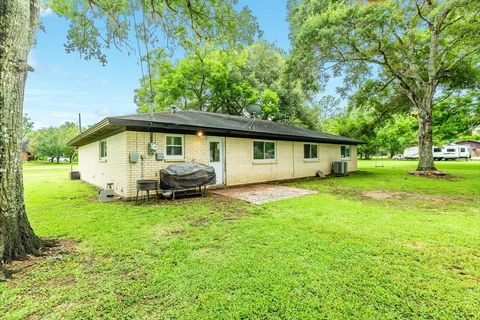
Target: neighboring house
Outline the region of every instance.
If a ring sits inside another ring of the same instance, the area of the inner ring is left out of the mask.
[[[22,160],[25,161],[29,161],[34,160],[34,157],[29,150],[29,142],[28,138],[23,138],[21,142],[21,150]]]
[[[136,192],[136,183],[138,179],[159,178],[159,170],[173,163],[193,161],[210,165],[216,169],[217,184],[229,186],[312,176],[319,170],[330,173],[332,161],[343,160],[348,162],[348,171],[357,170],[357,145],[363,142],[353,139],[314,131],[267,121],[228,115],[195,111],[172,112],[156,113],[152,116],[143,114],[105,118],[70,141],[69,145],[78,147],[79,161],[78,165],[82,180],[100,187],[105,187],[107,183],[112,183],[116,193],[126,198],[132,198]]]
[[[462,140],[452,143],[455,145],[461,145],[468,146],[472,148],[473,148],[474,156],[476,157],[480,157],[480,141],[470,140]]]

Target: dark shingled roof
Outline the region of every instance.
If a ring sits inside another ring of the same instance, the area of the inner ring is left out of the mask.
[[[334,144],[360,144],[365,142],[354,139],[320,132],[282,124],[266,120],[256,120],[239,116],[221,114],[197,111],[178,111],[174,113],[170,112],[154,113],[152,117],[148,114],[139,114],[106,118],[82,133],[70,141],[68,145],[80,146],[126,130],[137,131],[182,133],[190,133],[194,134],[201,131],[206,135],[213,135],[278,140],[333,143]]]

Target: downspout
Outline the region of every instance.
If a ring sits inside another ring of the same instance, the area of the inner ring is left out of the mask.
[[[224,184],[226,187],[227,185],[227,151],[226,153],[227,138],[228,137],[224,136],[223,141],[223,171],[224,178],[223,176]],[[209,148],[208,144],[207,147]],[[208,156],[209,158],[209,155]]]
[[[71,172],[73,172],[73,162],[77,153],[78,149],[78,147],[76,147],[73,154],[70,159],[71,168]]]
[[[295,176],[295,152],[294,143],[296,142],[292,141],[292,178],[296,177]]]

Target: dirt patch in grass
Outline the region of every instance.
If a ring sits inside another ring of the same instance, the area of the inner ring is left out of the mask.
[[[375,190],[373,191],[366,191],[361,193],[361,195],[368,198],[377,199],[400,198],[402,198],[405,194],[401,192],[392,192],[381,190]]]
[[[204,217],[189,217],[191,216],[185,218],[190,222],[191,227],[192,226],[197,227],[205,226],[210,224],[210,220],[208,218]]]
[[[227,213],[224,219],[226,221],[231,221],[239,219],[248,215],[248,214],[246,211],[246,210],[239,209],[228,213]]]
[[[154,228],[153,233],[156,238],[161,239],[162,239],[169,236],[181,235],[185,233],[185,230],[179,225],[170,226],[161,224]]]
[[[432,195],[416,193],[401,192],[382,190],[373,190],[369,191],[364,191],[359,193],[362,197],[374,199],[402,199],[426,201],[437,202],[459,203],[463,203],[466,201],[474,201],[471,199],[462,199],[455,197],[443,195]]]
[[[426,207],[434,209],[444,208],[449,204],[465,204],[474,202],[474,199],[468,198],[443,195],[434,195],[408,192],[385,190],[372,190],[364,191],[349,189],[333,188],[332,193],[336,194],[347,195],[363,199],[386,200],[407,200],[414,203],[423,203],[425,208]]]
[[[14,278],[21,277],[25,275],[29,270],[33,266],[43,261],[48,260],[63,260],[67,256],[77,255],[76,245],[79,243],[77,241],[70,239],[43,239],[51,244],[50,246],[42,248],[41,255],[37,256],[29,256],[28,259],[21,261],[14,261],[11,263],[4,265],[4,267],[9,273]]]

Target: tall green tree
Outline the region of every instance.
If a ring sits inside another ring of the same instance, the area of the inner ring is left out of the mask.
[[[66,48],[68,52],[77,51],[86,59],[95,58],[106,64],[107,58],[104,49],[116,46],[133,52],[134,45],[129,40],[131,35],[136,33],[145,50],[154,45],[160,46],[165,41],[168,46],[184,46],[190,50],[207,40],[222,44],[238,42],[243,43],[251,42],[258,28],[255,20],[247,9],[236,10],[233,1],[223,0],[171,0],[167,1],[119,0],[52,0],[46,1],[57,14],[70,20],[70,27],[67,37]],[[0,0],[0,127],[2,138],[0,142],[0,264],[15,259],[24,259],[30,254],[38,254],[43,243],[34,233],[28,221],[24,205],[22,167],[19,147],[22,136],[22,125],[24,90],[27,73],[31,69],[27,63],[28,54],[34,43],[35,35],[39,22],[40,0]]]
[[[23,117],[22,128],[22,132],[24,137],[29,135],[33,130],[34,126],[34,122],[32,120],[28,115],[29,114],[24,114]]]
[[[381,151],[387,153],[391,158],[396,154],[404,153],[403,152],[405,148],[415,143],[417,136],[418,123],[416,122],[414,117],[410,115],[396,115],[389,121],[378,129],[376,137],[377,144],[378,144]]]
[[[437,144],[442,144],[451,142],[465,138],[472,138],[474,130],[480,126],[480,93],[477,91],[466,93],[462,93],[451,95],[443,99],[441,97],[439,100],[433,111],[432,120],[433,124],[434,142]]]
[[[345,84],[349,89],[355,88],[369,80],[375,82],[380,90],[394,85],[405,96],[416,111],[418,123],[419,162],[417,169],[422,171],[435,170],[432,151],[433,136],[432,115],[435,97],[450,90],[469,89],[478,85],[478,66],[480,47],[480,2],[476,0],[414,0],[402,1],[390,0],[366,2],[362,1],[293,0],[289,1],[289,16],[293,46],[293,71],[300,75],[313,91],[324,86],[331,76],[344,76]]]
[[[42,157],[50,157],[53,162],[56,158],[57,162],[59,157],[71,158],[75,151],[74,147],[68,146],[67,143],[80,133],[78,126],[73,122],[66,122],[58,127],[52,127],[44,128],[33,131],[30,135],[30,148],[35,155]]]
[[[263,111],[263,118],[285,123],[291,123],[313,128],[317,122],[315,114],[307,103],[307,97],[299,82],[288,80],[285,73],[286,57],[284,52],[266,41],[262,41],[240,48],[220,48],[206,47],[179,60],[174,61],[162,51],[157,52],[152,64],[152,80],[154,91],[154,110],[159,111],[165,111],[172,107],[247,116],[246,107],[252,104],[257,104],[261,106]],[[141,87],[136,90],[136,101],[139,112],[147,112],[149,108],[149,95],[150,81],[149,77],[143,77],[141,81]]]
[[[379,127],[377,120],[369,110],[363,109],[359,110],[350,110],[322,122],[322,129],[327,132],[343,136],[351,137],[365,142],[365,144],[358,145],[358,156],[368,159],[379,152],[380,148],[377,138],[377,134]]]

